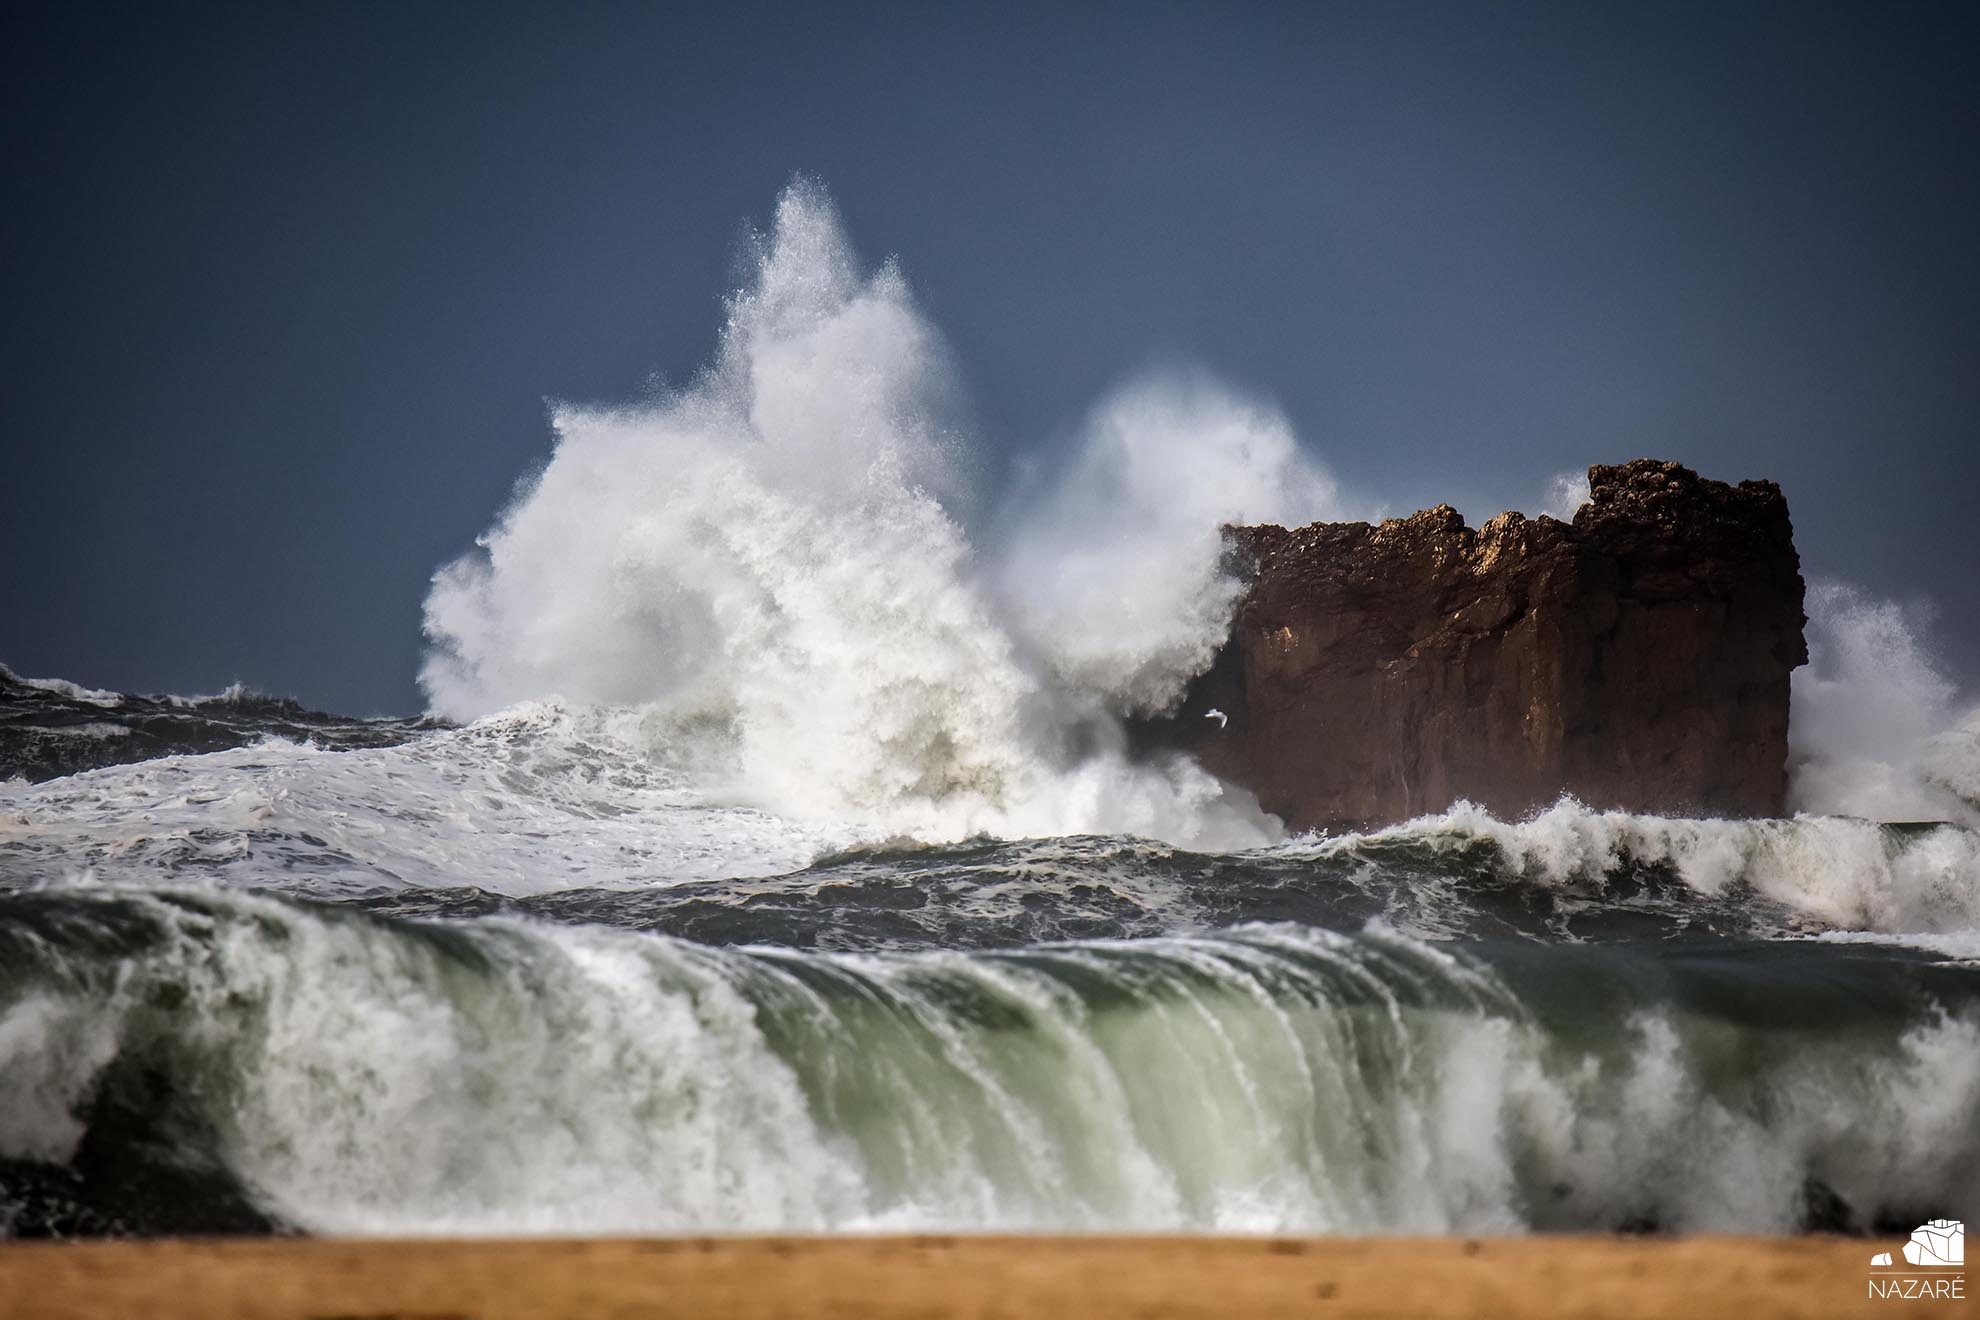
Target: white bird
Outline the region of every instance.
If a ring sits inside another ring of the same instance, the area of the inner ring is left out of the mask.
[[[1214,719],[1218,721],[1220,728],[1227,727],[1229,717],[1219,709],[1213,708],[1205,713],[1205,719]]]

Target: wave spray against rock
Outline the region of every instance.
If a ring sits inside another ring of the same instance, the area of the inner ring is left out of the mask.
[[[772,231],[756,241],[754,282],[733,296],[716,361],[696,382],[634,407],[557,409],[555,456],[470,555],[438,573],[425,613],[433,649],[421,677],[436,712],[466,719],[539,698],[643,707],[657,754],[690,758],[734,800],[800,818],[854,818],[923,837],[1116,830],[1226,846],[1269,839],[1271,823],[1188,763],[1130,766],[1109,710],[1144,710],[1173,700],[1222,639],[1239,586],[1219,570],[1218,527],[1227,520],[1310,519],[1329,511],[1333,483],[1303,458],[1283,419],[1207,384],[1145,383],[1099,409],[1065,478],[997,565],[973,549],[963,521],[977,499],[946,352],[893,263],[863,275],[825,195],[802,181],[781,197]],[[1175,460],[1187,449],[1220,480]]]

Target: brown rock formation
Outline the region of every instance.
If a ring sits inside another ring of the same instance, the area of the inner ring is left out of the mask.
[[[1183,748],[1296,828],[1365,829],[1440,810],[1463,798],[1513,818],[1569,793],[1589,805],[1668,814],[1779,815],[1784,807],[1791,669],[1805,662],[1803,590],[1786,502],[1773,482],[1710,482],[1676,463],[1643,460],[1590,468],[1591,497],[1570,523],[1507,512],[1472,530],[1449,505],[1384,522],[1228,528],[1230,542],[1253,574],[1227,643],[1173,717],[1140,726],[1142,743]]]

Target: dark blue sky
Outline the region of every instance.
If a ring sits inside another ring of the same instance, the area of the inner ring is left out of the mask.
[[[233,680],[359,713],[415,709],[419,608],[431,570],[467,547],[549,445],[544,400],[628,398],[655,373],[683,380],[710,355],[741,235],[799,170],[826,182],[868,258],[895,255],[956,350],[986,445],[1005,458],[1059,444],[1099,393],[1150,362],[1189,360],[1276,400],[1350,489],[1401,510],[1446,498],[1476,512],[1529,506],[1554,471],[1645,454],[1680,458],[1717,477],[1773,476],[1788,489],[1806,568],[1940,607],[1939,641],[1966,675],[1980,666],[1980,8],[1967,4],[1781,5],[538,5],[117,6],[11,5],[0,33],[3,144],[0,661],[119,689],[213,690]]]

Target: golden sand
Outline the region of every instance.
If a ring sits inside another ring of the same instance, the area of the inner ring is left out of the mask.
[[[12,1245],[0,1248],[0,1315],[12,1317],[198,1317],[202,1320],[455,1320],[536,1317],[817,1317],[934,1320],[938,1317],[1186,1320],[1216,1317],[1331,1317],[1740,1316],[1741,1320],[1889,1313],[1917,1316],[1968,1312],[1971,1301],[1893,1301],[1870,1297],[1868,1261],[1878,1242],[1816,1238],[1302,1239],[922,1236],[911,1237],[457,1240],[254,1240]]]

